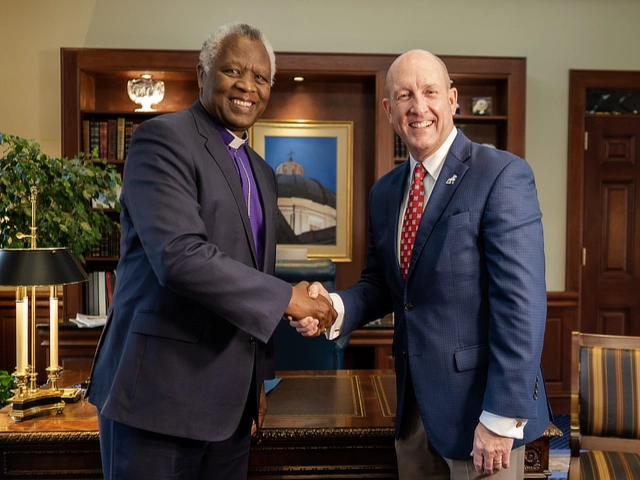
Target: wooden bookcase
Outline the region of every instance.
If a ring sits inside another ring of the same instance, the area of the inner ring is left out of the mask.
[[[397,55],[297,53],[277,53],[277,73],[269,104],[262,118],[276,120],[302,119],[352,121],[354,125],[353,164],[352,261],[337,263],[338,289],[356,282],[364,266],[366,246],[366,227],[368,193],[375,180],[406,159],[394,157],[395,134],[382,109],[386,71]],[[196,72],[199,51],[103,49],[63,49],[61,51],[62,155],[72,156],[83,150],[83,120],[107,120],[122,117],[139,122],[152,115],[180,110],[189,106],[198,96]],[[493,145],[524,157],[525,135],[525,88],[526,62],[525,58],[493,57],[443,56],[459,94],[460,112],[455,121],[472,140]],[[144,73],[151,73],[154,79],[165,81],[165,96],[154,114],[134,113],[136,106],[128,97],[126,86],[128,80],[137,78]],[[82,288],[66,287],[64,301],[65,315],[70,318],[83,309]],[[491,97],[491,113],[486,115],[472,115],[472,101],[478,97]],[[87,259],[87,271],[114,268],[118,258]],[[292,81],[294,76],[305,76],[305,81],[300,83]],[[124,161],[115,162],[122,168]]]

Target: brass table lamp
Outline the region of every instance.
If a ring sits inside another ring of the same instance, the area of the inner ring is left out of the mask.
[[[58,365],[58,301],[57,286],[88,281],[88,276],[67,248],[36,248],[35,208],[37,192],[34,186],[31,190],[32,216],[31,235],[20,235],[31,239],[31,248],[0,249],[0,285],[16,287],[16,371],[12,374],[16,377],[17,389],[13,397],[8,401],[13,405],[8,415],[17,421],[27,418],[42,412],[54,411],[61,412],[65,405],[61,398],[63,391],[56,385],[63,368]],[[49,389],[38,389],[36,381],[36,287],[50,287],[50,361],[47,370],[51,384]],[[31,323],[29,327],[29,300],[28,287],[30,287],[31,305]],[[29,348],[31,352],[31,359],[29,364]]]

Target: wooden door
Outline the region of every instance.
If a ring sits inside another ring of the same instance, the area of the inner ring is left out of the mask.
[[[584,208],[582,294],[582,311],[581,332],[624,335],[640,335],[640,118],[631,116],[591,116],[585,117],[586,147],[584,158]]]

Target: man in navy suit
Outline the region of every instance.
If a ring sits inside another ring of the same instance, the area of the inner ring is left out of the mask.
[[[199,98],[189,109],[144,121],[135,131],[125,165],[121,201],[122,246],[113,305],[96,355],[88,398],[98,409],[103,467],[105,479],[199,479],[246,480],[252,426],[260,425],[267,407],[263,380],[275,374],[268,341],[284,314],[295,319],[313,315],[322,325],[330,325],[337,315],[326,298],[319,302],[308,296],[306,283],[293,286],[273,277],[278,220],[276,179],[273,170],[246,143],[247,131],[266,109],[275,71],[275,58],[272,47],[260,31],[245,24],[232,24],[220,28],[204,42],[197,67]]]
[[[454,127],[453,118],[457,103],[457,90],[452,88],[445,64],[427,51],[412,50],[397,58],[388,71],[383,107],[391,124],[409,148],[410,158],[376,182],[371,191],[369,205],[369,244],[366,267],[358,284],[331,296],[340,315],[327,336],[346,335],[365,323],[393,312],[395,323],[393,350],[397,382],[396,447],[400,479],[470,479],[489,474],[500,479],[521,479],[524,473],[524,444],[541,436],[551,420],[540,364],[546,318],[546,295],[542,224],[533,173],[525,161],[509,153],[473,143]],[[292,323],[303,335],[317,335],[316,321],[305,319]],[[404,228],[406,209],[413,215],[414,230]],[[414,167],[425,167],[414,185]],[[413,242],[404,241],[415,234]]]

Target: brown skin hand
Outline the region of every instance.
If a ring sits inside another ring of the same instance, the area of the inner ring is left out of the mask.
[[[306,317],[312,317],[319,320],[318,330],[319,334],[333,325],[337,317],[337,313],[328,299],[321,295],[314,299],[309,296],[308,291],[309,283],[305,281],[299,283],[292,288],[292,296],[289,305],[285,311],[285,315],[292,319],[299,320]]]

